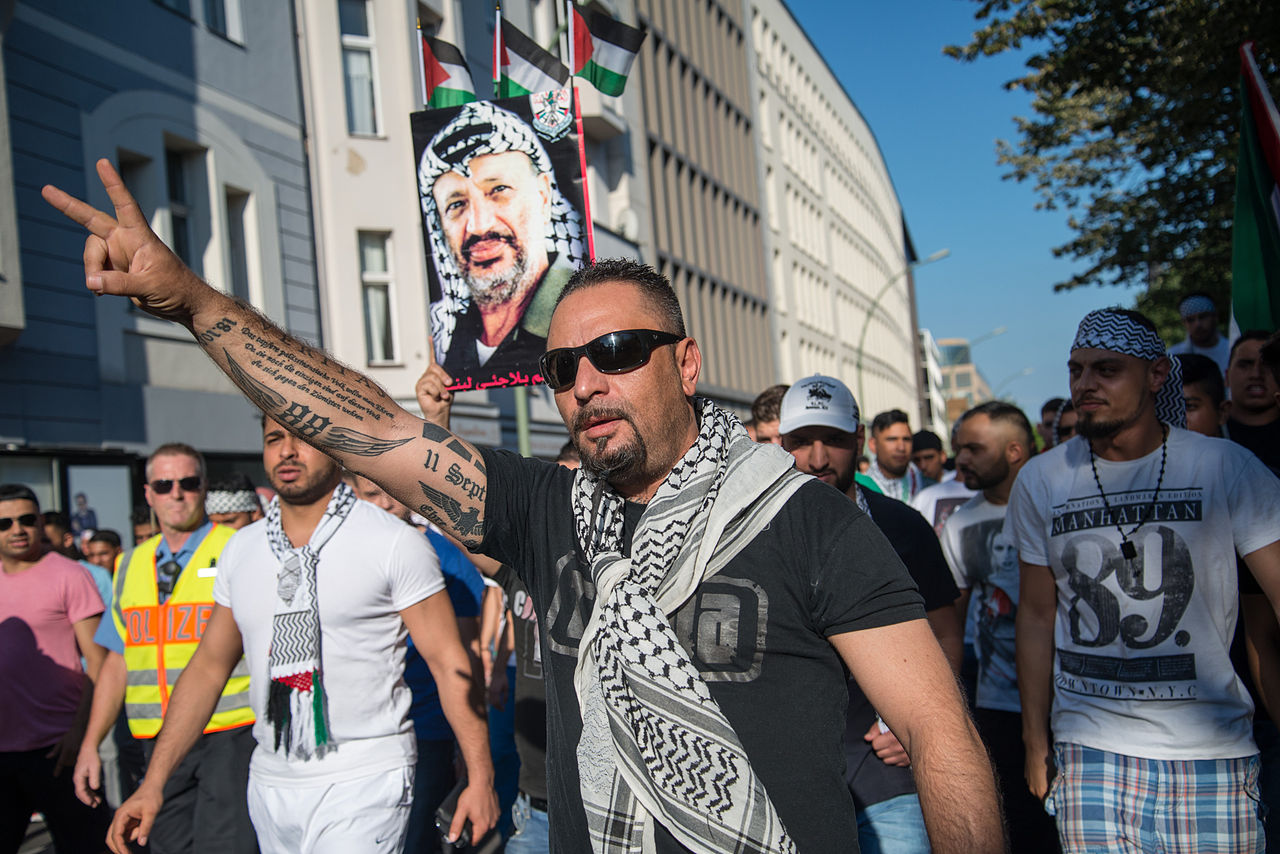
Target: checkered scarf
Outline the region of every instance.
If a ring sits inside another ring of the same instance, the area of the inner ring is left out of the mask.
[[[274,750],[279,751],[283,742],[284,752],[306,759],[332,743],[327,720],[327,702],[322,678],[321,631],[318,607],[317,572],[320,551],[347,518],[356,501],[355,493],[344,483],[339,483],[331,497],[324,515],[305,545],[295,549],[282,528],[279,497],[273,499],[266,512],[268,542],[280,565],[277,574],[277,593],[269,654],[269,686],[267,718],[274,728]]]
[[[739,422],[707,400],[697,399],[700,430],[695,444],[673,469],[646,508],[633,537],[631,558],[623,555],[624,500],[600,477],[579,468],[574,487],[573,508],[578,537],[597,589],[596,605],[579,648],[575,682],[584,727],[577,751],[581,787],[593,849],[603,853],[653,851],[655,819],[683,845],[694,852],[793,852],[795,848],[743,747],[678,638],[667,617],[689,600],[702,581],[720,570],[765,527],[806,478],[794,470],[792,457],[775,446],[752,443]]]
[[[1118,353],[1149,361],[1167,358],[1165,346],[1158,334],[1113,309],[1100,309],[1089,313],[1081,321],[1071,349],[1093,348]],[[1170,358],[1171,368],[1165,382],[1156,393],[1155,404],[1157,419],[1171,426],[1186,428],[1185,402],[1183,397],[1180,360]]]
[[[571,269],[577,269],[587,260],[581,215],[560,192],[549,155],[533,129],[517,115],[484,100],[464,105],[458,115],[436,134],[422,152],[418,172],[420,200],[443,298],[431,304],[431,325],[436,361],[443,364],[459,316],[467,311],[471,298],[470,289],[447,242],[433,192],[434,183],[447,172],[454,171],[465,177],[470,175],[469,162],[477,156],[517,151],[529,156],[537,172],[547,174],[550,181],[552,204],[546,240],[548,256],[564,258]]]

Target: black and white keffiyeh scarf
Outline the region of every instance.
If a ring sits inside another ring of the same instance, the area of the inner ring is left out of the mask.
[[[792,852],[795,848],[742,745],[673,630],[668,616],[689,600],[701,582],[721,569],[769,523],[785,502],[807,478],[795,471],[792,457],[778,447],[753,443],[737,419],[704,399],[696,399],[700,430],[695,444],[675,467],[647,506],[634,534],[630,558],[622,555],[624,500],[601,478],[579,468],[572,498],[577,534],[597,590],[595,607],[580,645],[575,681],[583,725],[577,753],[581,787],[593,850],[603,853],[654,851],[654,821],[660,822],[681,844],[695,852]]]
[[[269,653],[269,689],[267,717],[274,729],[274,749],[306,759],[332,743],[327,717],[327,703],[322,674],[321,635],[316,582],[320,551],[347,518],[357,499],[353,491],[344,483],[339,483],[331,497],[324,515],[306,544],[299,548],[293,547],[282,528],[278,495],[268,506],[266,514],[268,543],[279,563],[275,609]]]
[[[1105,308],[1089,312],[1080,323],[1071,350],[1087,348],[1106,350],[1150,361],[1166,358],[1166,349],[1158,334],[1114,309]],[[1171,363],[1170,373],[1156,394],[1155,405],[1157,418],[1168,425],[1182,428],[1186,426],[1185,402],[1183,396],[1180,360],[1168,356]]]

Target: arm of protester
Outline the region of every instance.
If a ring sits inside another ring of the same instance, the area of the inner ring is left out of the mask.
[[[42,188],[46,201],[91,232],[84,250],[86,285],[94,293],[127,296],[148,313],[184,325],[213,360],[255,405],[283,426],[354,471],[379,483],[393,496],[474,547],[482,539],[486,475],[477,449],[438,426],[426,423],[405,411],[376,383],[330,358],[325,352],[293,338],[255,310],[203,283],[154,233],[110,162],[99,159],[96,169],[116,212],[114,218],[54,187]]]
[[[506,616],[505,630],[499,633],[488,677],[488,702],[498,709],[504,709],[511,688],[508,678],[506,664],[512,654],[514,637],[511,612],[507,610]]]
[[[473,840],[479,840],[496,824],[499,816],[498,800],[493,788],[494,774],[489,748],[485,708],[480,687],[474,679],[470,659],[459,636],[453,608],[446,593],[440,591],[399,612],[404,623],[436,682],[444,714],[457,740],[467,771],[468,787],[461,793],[448,837],[450,841],[457,839],[466,820],[471,820]]]
[[[958,675],[961,669],[963,654],[963,624],[954,606],[951,604],[926,612],[927,620],[934,635],[943,651],[945,657],[953,672]]]
[[[955,603],[955,607],[958,618],[962,625],[967,621],[968,612],[972,594],[972,588],[960,588],[960,595]]]
[[[1247,657],[1251,675],[1267,712],[1273,720],[1280,717],[1280,625],[1265,595],[1254,593],[1241,595],[1241,618],[1244,628]]]
[[[1243,560],[1265,594],[1277,616],[1280,616],[1280,540],[1278,540],[1244,555]]]
[[[57,777],[66,769],[75,767],[78,763],[78,753],[90,720],[94,694],[94,680],[87,678],[83,680],[83,686],[74,717],[71,725],[60,741],[46,753],[46,758],[54,759],[53,775]]]
[[[103,616],[99,615],[78,621],[73,625],[76,641],[81,655],[85,661],[85,668],[90,680],[96,683],[107,651],[93,640]]]
[[[165,711],[164,722],[156,738],[145,776],[137,791],[116,810],[108,837],[108,845],[115,854],[128,854],[130,842],[145,845],[163,801],[163,787],[173,771],[198,740],[214,712],[223,688],[243,654],[243,640],[231,610],[216,602],[196,650],[178,678]]]
[[[830,639],[855,679],[909,754],[932,848],[936,854],[981,854],[1005,851],[1003,827],[994,776],[986,752],[969,718],[953,674],[925,620],[912,621],[833,635]]]
[[[1053,762],[1049,723],[1052,699],[1052,677],[1054,657],[1053,641],[1057,591],[1053,574],[1049,567],[1020,561],[1020,584],[1019,603],[1016,615],[1016,650],[1017,678],[1022,709],[1023,740],[1026,752],[1024,773],[1031,793],[1041,801],[1046,797],[1053,771]]]
[[[88,722],[80,745],[73,775],[76,796],[88,806],[97,806],[102,799],[99,793],[102,784],[101,773],[101,763],[98,751],[99,745],[111,730],[120,713],[124,697],[127,678],[126,666],[122,654],[99,647],[105,654],[95,686]]]

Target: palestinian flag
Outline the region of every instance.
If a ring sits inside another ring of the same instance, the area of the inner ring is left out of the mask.
[[[573,10],[572,32],[574,51],[575,76],[584,78],[606,95],[617,96],[623,93],[631,66],[646,36],[645,32],[631,27],[590,6],[580,9],[575,6]]]
[[[427,109],[457,106],[477,100],[469,69],[461,52],[454,45],[422,34],[421,39],[421,56],[423,88],[423,101]]]
[[[501,72],[498,93],[499,98],[514,97],[562,88],[568,83],[570,75],[566,66],[505,19],[501,21]]]
[[[1232,332],[1255,329],[1274,330],[1280,323],[1280,117],[1252,54],[1253,42],[1247,42],[1240,49],[1242,66],[1240,143],[1237,170],[1235,210],[1232,245]]]

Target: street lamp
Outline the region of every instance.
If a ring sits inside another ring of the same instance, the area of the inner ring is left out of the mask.
[[[936,251],[925,258],[910,263],[887,280],[873,299],[866,313],[858,342],[856,363],[858,390],[858,403],[865,408],[867,404],[864,392],[863,375],[864,345],[871,320],[881,300],[893,284],[912,270],[918,267],[944,259],[950,255],[950,250],[946,248]],[[919,346],[915,342],[915,331],[911,330],[913,346]]]
[[[1033,373],[1034,367],[1029,366],[1007,377],[997,384],[992,393],[993,397],[998,399],[1002,390],[1015,380]]]

